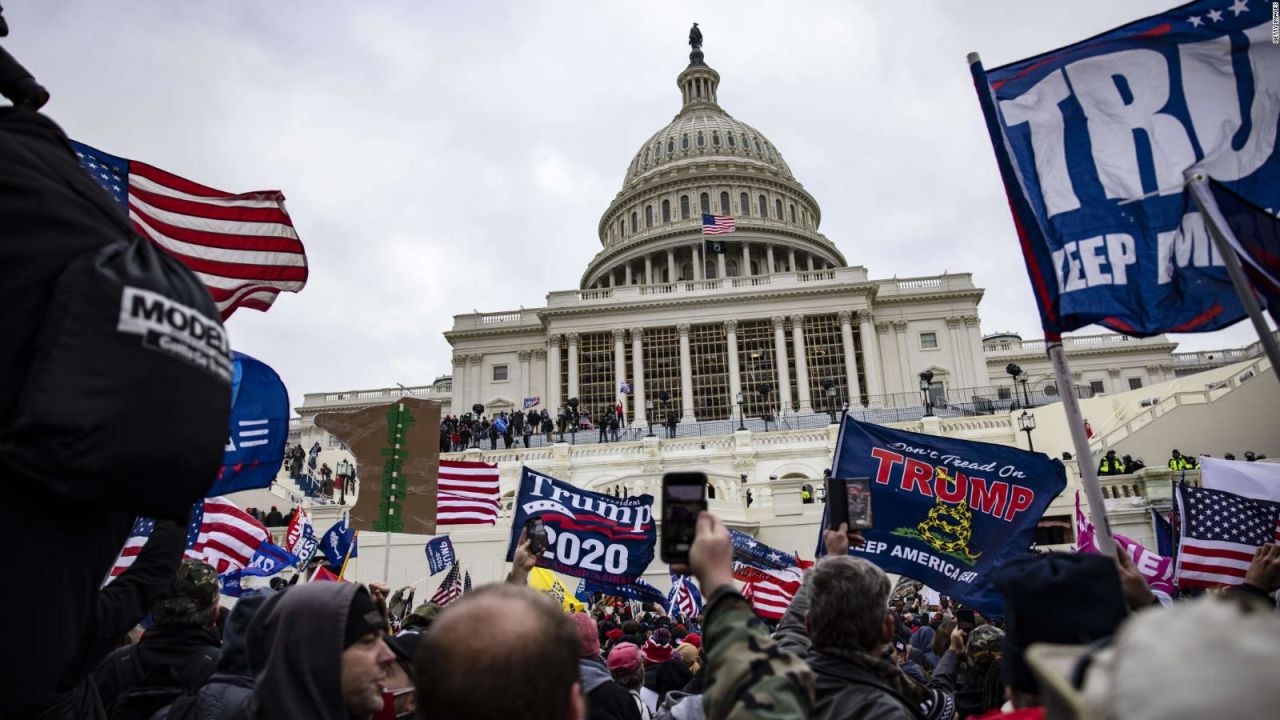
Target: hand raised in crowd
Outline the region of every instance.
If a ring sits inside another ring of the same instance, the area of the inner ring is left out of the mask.
[[[672,564],[672,571],[683,574],[693,574],[698,580],[704,594],[711,593],[714,589],[732,582],[732,566],[733,550],[732,541],[727,528],[719,518],[710,512],[704,511],[699,514],[696,524],[695,540],[690,550],[688,565]]]
[[[1246,573],[1244,581],[1247,584],[1269,593],[1280,590],[1280,545],[1269,543],[1259,547],[1254,556]]]
[[[1117,569],[1119,574],[1124,598],[1129,608],[1135,610],[1147,607],[1157,602],[1156,598],[1151,591],[1146,579],[1134,564],[1127,551],[1117,544],[1115,548]]]
[[[387,599],[389,594],[389,584],[377,582],[367,584],[368,591],[373,602],[383,616],[386,617],[388,613]]]
[[[848,523],[842,523],[838,530],[823,529],[823,535],[827,556],[843,556],[848,554],[850,547],[862,547],[866,542],[860,531],[848,531]]]
[[[965,651],[966,632],[958,627],[950,633],[950,650],[959,655],[963,655]]]
[[[536,565],[537,559],[531,550],[531,541],[528,537],[526,529],[522,529],[513,557],[513,565],[511,573],[508,577],[508,582],[522,585],[527,584],[528,577],[531,571]]]

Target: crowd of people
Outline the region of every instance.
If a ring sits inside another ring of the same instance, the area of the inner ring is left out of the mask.
[[[1264,544],[1250,564],[1243,586],[1163,608],[1127,555],[1033,554],[1005,565],[994,578],[1007,606],[1003,621],[991,620],[939,597],[931,605],[919,593],[891,599],[891,581],[876,565],[848,554],[860,534],[825,531],[827,555],[814,564],[776,627],[763,621],[733,583],[733,547],[727,527],[714,514],[700,515],[688,567],[673,567],[696,577],[706,600],[698,617],[669,617],[661,606],[594,595],[587,612],[564,613],[559,602],[527,586],[536,558],[522,535],[506,582],[481,587],[444,606],[428,602],[411,609],[404,590],[391,596],[384,585],[274,579],[270,589],[247,590],[229,613],[219,607],[219,577],[209,564],[181,557],[184,530],[178,522],[162,520],[132,566],[102,590],[98,621],[85,639],[94,661],[55,698],[22,709],[44,718],[519,718],[557,720],[940,718],[1041,718],[1047,703],[1061,709],[1092,695],[1110,717],[1267,717],[1280,701],[1280,692],[1267,670],[1280,661],[1280,626],[1271,596],[1280,586],[1280,546]],[[1150,681],[1162,672],[1187,678],[1209,659],[1227,665],[1221,685],[1175,686]],[[1083,658],[1060,668],[1037,655],[1040,642],[1069,646]],[[1170,645],[1202,647],[1199,657],[1168,653]]]
[[[271,506],[269,511],[263,512],[260,508],[254,507],[246,507],[245,512],[260,522],[266,527],[286,527],[291,523],[297,511],[297,507],[291,507],[287,513],[281,513],[277,506]]]
[[[599,443],[620,442],[626,429],[626,416],[622,404],[599,408],[594,418],[588,408],[577,406],[564,406],[554,417],[548,410],[502,411],[492,417],[481,412],[471,412],[460,415],[447,415],[441,420],[439,446],[441,452],[458,452],[473,448],[482,448],[487,440],[489,449],[508,449],[522,442],[524,448],[532,447],[534,437],[540,437],[546,444],[579,432],[597,431]],[[664,422],[669,437],[674,437],[678,419],[673,411]]]
[[[1131,474],[1146,467],[1145,463],[1140,459],[1136,459],[1127,454],[1120,458],[1116,458],[1116,450],[1109,449],[1101,459],[1097,470],[1098,476],[1110,476]],[[1200,465],[1199,457],[1208,457],[1208,455],[1183,454],[1177,449],[1172,449],[1166,465],[1169,470],[1178,471],[1194,469],[1199,469]],[[1267,459],[1265,455],[1248,450],[1244,455],[1244,460],[1250,462]],[[1236,460],[1236,456],[1229,452],[1224,454],[1224,460]],[[1069,455],[1064,453],[1064,459],[1069,460]]]

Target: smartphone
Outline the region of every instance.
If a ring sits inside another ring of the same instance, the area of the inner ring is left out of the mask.
[[[828,529],[838,530],[842,523],[848,523],[848,530],[863,530],[873,528],[871,487],[869,478],[854,478],[844,479],[828,477],[826,481],[828,522]]]
[[[970,608],[960,608],[955,611],[957,622],[957,627],[968,634],[976,625],[975,611]]]
[[[549,545],[547,531],[542,519],[537,517],[533,517],[526,520],[525,524],[526,536],[530,543],[530,551],[533,555],[538,556],[545,552]]]
[[[707,509],[706,490],[708,480],[706,474],[701,472],[673,472],[664,475],[662,490],[662,517],[660,558],[669,564],[688,564],[689,552],[694,540],[698,514]]]

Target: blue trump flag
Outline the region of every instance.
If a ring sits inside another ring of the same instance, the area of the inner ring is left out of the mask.
[[[1280,209],[1280,163],[1275,144],[1280,113],[1280,54],[1272,44],[1271,3],[1205,0],[1142,19],[1071,45],[989,71],[972,61],[972,72],[1047,338],[1055,341],[1061,333],[1096,323],[1135,337],[1168,332],[1208,332],[1231,325],[1245,315],[1184,178],[1188,170],[1204,174],[1260,208]]]
[[[781,551],[761,542],[752,536],[733,529],[729,529],[733,548],[734,560],[759,569],[781,570],[799,566],[799,562],[795,555]]]
[[[604,582],[588,580],[584,578],[580,580],[579,591],[589,598],[591,593],[600,593],[607,596],[624,598],[645,603],[655,602],[660,603],[666,601],[666,596],[656,587],[641,578],[636,578],[630,585],[620,585]],[[582,601],[587,604],[586,600]]]
[[[348,518],[344,516],[341,520],[334,524],[321,538],[320,547],[331,567],[341,568],[347,559],[357,557],[358,555],[357,531],[349,527]]]
[[[243,490],[269,487],[280,468],[288,433],[289,410],[287,390],[277,373],[267,365],[253,357],[233,351],[232,404],[229,433],[222,463],[215,481],[206,493],[206,497],[216,497]]]
[[[867,545],[850,553],[873,562],[886,571],[913,578],[990,616],[1001,616],[1002,599],[987,577],[1007,560],[1026,554],[1032,544],[1034,529],[1048,504],[1066,487],[1065,469],[1059,460],[1005,446],[913,433],[856,421],[846,416],[841,426],[832,468],[836,478],[870,478],[874,529],[862,531]]]
[[[249,564],[241,572],[245,575],[268,577],[275,574],[288,567],[296,566],[300,560],[297,556],[269,542],[263,542],[256,550]]]
[[[456,562],[456,555],[450,537],[445,535],[430,540],[426,543],[425,548],[430,574],[434,575],[449,568]]]
[[[533,517],[541,518],[547,530],[549,547],[538,560],[538,565],[567,575],[620,586],[630,586],[652,562],[656,541],[656,526],[652,513],[653,496],[647,495],[619,498],[582,489],[524,466],[515,511],[506,560],[511,561],[521,532],[526,521]]]
[[[224,574],[220,576],[221,586],[221,594],[231,597],[240,597],[244,589],[242,585],[242,570],[237,569]]]

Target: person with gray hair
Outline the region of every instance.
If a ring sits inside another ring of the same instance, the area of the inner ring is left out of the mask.
[[[947,719],[956,717],[954,680],[964,645],[964,632],[952,632],[949,649],[940,659],[927,686],[904,674],[882,651],[893,638],[897,620],[889,610],[890,580],[880,568],[865,560],[848,556],[850,541],[861,542],[860,535],[848,533],[845,525],[840,530],[824,532],[828,555],[806,574],[803,585],[794,597],[774,636],[783,650],[804,658],[816,677],[814,719],[837,720],[850,717]]]

